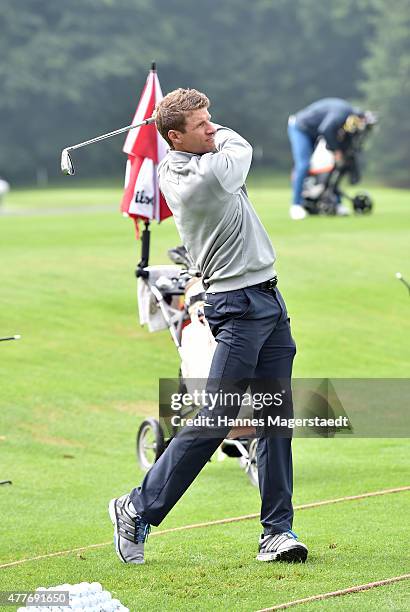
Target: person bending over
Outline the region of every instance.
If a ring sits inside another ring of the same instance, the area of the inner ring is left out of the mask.
[[[291,218],[295,220],[305,219],[307,213],[303,206],[303,198],[302,194],[304,181],[309,172],[310,160],[318,138],[322,137],[325,139],[327,148],[334,153],[336,163],[341,162],[343,158],[344,125],[349,116],[356,116],[361,117],[365,114],[359,109],[354,107],[348,102],[339,98],[324,98],[315,102],[289,117],[288,124],[288,136],[290,141],[294,165],[292,181],[293,191],[293,198],[290,213]]]

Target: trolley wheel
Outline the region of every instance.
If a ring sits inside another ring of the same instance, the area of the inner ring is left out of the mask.
[[[136,450],[137,460],[143,470],[149,470],[165,449],[164,435],[158,421],[153,418],[149,418],[144,420],[139,429],[136,438]]]
[[[258,439],[254,438],[249,442],[248,451],[248,460],[247,473],[251,482],[253,486],[258,486],[258,478],[257,455],[257,449]]]
[[[358,193],[353,199],[353,209],[356,214],[369,214],[372,210],[373,206],[373,202],[371,198],[368,194],[364,193]]]

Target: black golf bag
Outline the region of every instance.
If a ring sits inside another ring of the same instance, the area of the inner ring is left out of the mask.
[[[341,189],[341,182],[346,177],[353,186],[361,181],[362,163],[362,150],[365,139],[376,121],[375,117],[369,114],[360,125],[352,126],[350,131],[344,131],[341,146],[343,153],[343,158],[342,162],[336,162],[334,154],[326,148],[325,139],[319,139],[312,155],[309,175],[305,178],[302,195],[304,199],[303,206],[310,215],[338,215],[338,208],[344,198],[350,201],[356,214],[369,214],[373,207],[373,201],[367,192],[358,193],[352,198]]]

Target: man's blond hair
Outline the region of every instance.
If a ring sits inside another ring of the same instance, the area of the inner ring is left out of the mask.
[[[188,89],[178,88],[165,96],[157,105],[155,111],[155,116],[156,126],[159,132],[173,149],[172,143],[168,137],[168,130],[177,130],[185,133],[186,118],[189,113],[196,110],[209,107],[210,101],[206,95],[194,89]]]

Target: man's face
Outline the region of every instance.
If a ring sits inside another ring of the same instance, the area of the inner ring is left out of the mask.
[[[172,142],[175,150],[187,152],[201,155],[205,153],[212,152],[215,148],[214,136],[216,132],[215,126],[210,122],[211,116],[206,108],[191,111],[186,114],[185,133],[178,130],[169,130],[168,135]]]

